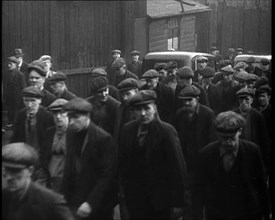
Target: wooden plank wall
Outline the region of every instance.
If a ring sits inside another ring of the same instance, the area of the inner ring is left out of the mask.
[[[181,18],[180,25],[180,37],[179,42],[180,46],[179,49],[185,51],[194,51],[196,50],[195,45],[195,27],[196,17],[193,15],[187,15],[189,16],[184,16]]]
[[[168,30],[167,23],[166,19],[159,19],[151,22],[149,26],[149,52],[160,51],[167,50],[168,38]]]

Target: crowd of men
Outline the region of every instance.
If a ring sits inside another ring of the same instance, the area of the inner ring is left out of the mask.
[[[218,54],[216,48],[211,48],[219,68],[218,73],[208,65],[208,59],[202,56],[198,58],[198,68],[195,72],[188,66],[178,67],[176,62],[156,63],[153,69],[142,72],[142,63],[139,59],[140,52],[136,50],[131,52],[132,61],[128,62],[121,56],[121,50],[112,50],[113,61],[104,68],[91,68],[91,80],[88,97],[78,97],[67,89],[66,83],[67,75],[61,72],[52,70],[52,58],[48,55],[44,55],[28,64],[23,61],[23,51],[16,48],[14,56],[8,57],[8,70],[3,77],[3,101],[8,113],[8,123],[5,129],[12,129],[12,136],[10,142],[2,147],[2,218],[6,220],[11,219],[87,219],[91,220],[114,219],[114,208],[119,207],[120,219],[212,219],[227,220],[248,219],[252,220],[271,219],[271,126],[271,68],[269,59],[261,59],[261,67],[253,67],[253,56],[246,62],[240,62],[234,65],[232,51],[225,60]]]

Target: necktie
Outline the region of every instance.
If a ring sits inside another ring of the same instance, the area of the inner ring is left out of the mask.
[[[229,172],[233,165],[235,158],[234,154],[231,152],[227,152],[229,153],[225,153],[223,157],[223,166],[226,172]]]

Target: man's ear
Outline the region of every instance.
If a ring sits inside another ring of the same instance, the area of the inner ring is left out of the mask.
[[[243,130],[242,126],[238,131],[239,135],[241,135],[243,131]]]
[[[30,177],[32,175],[34,170],[34,166],[30,166],[27,168],[30,174]]]

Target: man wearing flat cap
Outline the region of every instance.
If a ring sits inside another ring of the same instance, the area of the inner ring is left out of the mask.
[[[267,77],[269,80],[270,82],[271,80],[271,75],[270,60],[266,58],[262,58],[260,62],[260,66],[255,66],[253,73],[260,77],[263,76]]]
[[[243,54],[243,48],[237,48],[236,51],[236,55],[240,55]]]
[[[198,56],[197,61],[197,70],[194,71],[193,81],[194,80],[196,82],[200,82],[201,80],[201,76],[200,71],[202,71],[205,67],[206,69],[206,67],[208,63],[208,58],[204,56]]]
[[[30,220],[41,219],[75,220],[73,216],[66,204],[64,197],[50,190],[45,188],[39,184],[35,183],[31,180],[31,176],[34,170],[34,166],[38,158],[37,152],[30,146],[22,142],[18,142],[16,143],[8,144],[2,147],[2,219],[26,219]]]
[[[43,62],[39,60],[36,60],[31,63],[30,63],[28,67],[29,75],[29,82],[31,86],[34,86],[40,89],[43,94],[41,105],[45,107],[48,107],[56,98],[56,96],[54,95],[45,88],[44,85],[46,78],[46,73],[47,75],[46,68],[46,64]]]
[[[115,61],[121,57],[121,51],[117,49],[111,51],[112,59],[112,60],[106,67],[107,76],[109,81],[112,81],[113,73],[112,65]]]
[[[146,81],[146,83],[140,90],[146,89],[147,90],[154,90],[157,96],[156,100],[156,104],[158,107],[158,113],[161,119],[162,120],[166,122],[170,123],[172,119],[174,111],[173,106],[174,108],[174,93],[172,88],[167,85],[160,82],[159,81],[159,74],[156,70],[152,69],[149,69],[142,75],[142,79]]]
[[[252,64],[255,62],[255,57],[251,56],[252,57],[248,57],[248,60],[247,58],[246,62],[248,65],[248,67],[246,67],[245,71],[249,73],[253,73],[255,68],[256,67]]]
[[[269,164],[270,160],[270,138],[272,137],[268,137],[264,118],[262,114],[252,106],[253,101],[255,93],[253,89],[249,88],[244,88],[240,90],[236,93],[236,94],[239,104],[240,105],[236,108],[232,110],[241,115],[246,119],[246,124],[243,128],[243,131],[240,137],[248,141],[250,141],[256,144],[260,147],[263,156],[263,160],[265,164],[267,169],[268,169]]]
[[[167,64],[165,63],[156,63],[154,64],[154,68],[157,72],[158,70],[159,76],[159,81],[163,83],[163,81],[167,76],[168,72],[167,74],[166,68],[165,70]]]
[[[65,83],[65,81],[67,78],[67,77],[64,73],[60,72],[56,72],[52,77],[48,79],[49,87],[50,85],[51,90],[53,93],[57,98],[61,98],[66,100],[70,100],[76,97],[76,95],[69,91],[68,91],[67,87]]]
[[[89,80],[93,81],[96,78],[100,76],[103,77],[107,78],[107,73],[104,68],[96,67],[97,68],[92,68],[91,73]],[[109,95],[116,99],[116,100],[120,101],[120,95],[118,89],[114,86],[109,83],[108,85],[109,91]],[[90,82],[89,83],[90,85]]]
[[[194,193],[192,191],[193,176],[196,169],[198,165],[198,154],[199,150],[209,143],[214,139],[213,125],[214,113],[211,109],[206,106],[199,103],[198,101],[200,90],[196,86],[192,85],[188,85],[182,89],[179,95],[179,98],[182,102],[182,107],[177,110],[173,125],[176,129],[178,133],[181,144],[182,151],[186,162],[187,171],[186,182],[186,192],[188,196],[189,200],[189,207],[192,207]],[[191,218],[193,216],[187,216]]]
[[[237,73],[243,71],[245,71],[245,67],[246,68],[249,66],[243,61],[238,62],[236,65],[235,63],[234,69],[236,72]]]
[[[64,104],[64,110],[68,113],[69,121],[69,126],[67,132],[67,151],[64,172],[63,185],[62,190],[74,215],[81,219],[93,220],[102,219],[112,219],[115,194],[113,190],[114,185],[115,157],[115,147],[111,135],[93,123],[90,118],[90,113],[93,107],[87,100],[77,97]]]
[[[255,144],[242,139],[240,137],[245,120],[241,115],[231,111],[219,113],[214,122],[216,132],[218,140],[207,145],[199,153],[199,164],[195,179],[194,188],[196,194],[194,207],[195,219],[226,219],[230,220],[237,219],[270,219],[270,201],[268,197],[266,180],[263,161],[260,148]]]
[[[7,116],[8,118],[7,127],[11,127],[13,125],[15,117],[16,112],[20,109],[24,107],[21,96],[21,92],[26,86],[25,78],[23,73],[18,70],[18,66],[19,62],[17,58],[13,56],[12,57],[8,57],[8,71],[3,74],[3,102],[7,109]]]
[[[177,84],[176,71],[177,73],[178,67],[177,62],[175,61],[169,61],[166,65],[164,69],[166,70],[167,74],[167,75],[162,81],[163,84],[168,86],[172,88],[174,90]]]
[[[197,87],[200,90],[199,99],[198,99],[200,103],[204,105],[209,106],[209,102],[206,96],[206,94],[204,88],[198,83],[193,81],[194,74],[193,70],[189,67],[187,66],[186,66],[179,68],[179,69],[176,74],[177,76],[178,82],[175,91],[175,111],[177,111],[181,106],[181,101],[179,98],[179,94],[183,88],[184,88],[188,85],[193,85]]]
[[[47,184],[47,180],[45,168],[43,166],[45,158],[45,149],[41,147],[45,141],[45,131],[54,124],[53,115],[49,112],[41,105],[41,101],[43,96],[41,90],[34,86],[30,86],[23,89],[22,93],[22,97],[23,101],[25,107],[17,112],[15,119],[15,122],[13,130],[13,135],[11,138],[11,142],[24,142],[35,148],[39,153],[39,163],[34,171],[33,180],[38,182],[46,186]]]
[[[130,61],[127,65],[127,69],[131,72],[135,74],[138,78],[139,79],[141,78],[142,74],[142,61],[139,60],[140,52],[138,50],[134,50],[130,52],[131,58],[131,63]]]
[[[235,53],[235,49],[233,48],[228,48],[228,52],[227,57],[226,55],[224,59],[228,59],[229,60],[233,63],[236,56]]]
[[[176,131],[173,126],[160,120],[157,111],[157,107],[155,103],[156,97],[156,93],[151,90],[142,90],[137,93],[129,100],[129,104],[133,107],[138,117],[137,119],[126,124],[123,128],[119,148],[119,170],[123,194],[129,214],[129,219],[176,219],[180,217],[184,202],[184,185],[185,163],[180,146],[180,142]]]
[[[18,66],[18,70],[23,73],[25,77],[25,81],[28,86],[28,63],[26,63],[23,59],[24,54],[23,53],[21,48],[17,48],[15,49],[14,50],[14,55],[17,59],[19,62]]]
[[[231,65],[227,65],[221,69],[222,76],[222,80],[217,83],[216,86],[219,96],[219,101],[218,113],[229,110],[231,110],[237,106],[236,92],[240,89],[238,82],[233,79],[233,75],[235,72]]]
[[[44,86],[46,90],[51,91],[50,85],[48,80],[53,76],[56,72],[51,69],[52,67],[52,57],[49,55],[43,55],[38,59],[45,64],[45,68],[46,74]]]
[[[111,67],[113,71],[113,76],[109,76],[111,77],[111,80],[108,82],[116,87],[122,81],[127,78],[131,78],[138,79],[138,77],[133,73],[128,70],[127,71],[126,62],[123,58],[118,58],[120,59],[115,60],[111,66]]]
[[[85,98],[93,105],[93,109],[90,113],[91,120],[97,125],[112,135],[114,135],[115,129],[115,125],[116,117],[118,114],[118,109],[120,104],[121,103],[109,95],[109,91],[108,80],[106,77],[101,76],[96,78],[91,82],[90,87],[90,92],[89,97]]]
[[[222,68],[224,67],[232,64],[230,60],[220,60],[217,65],[218,69],[218,72],[216,72],[213,80],[212,81],[213,84],[217,84],[217,82],[221,81],[223,78],[223,73],[221,71]]]

